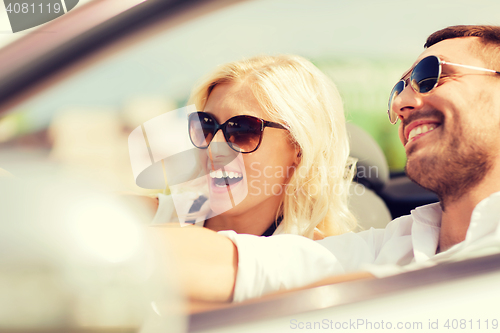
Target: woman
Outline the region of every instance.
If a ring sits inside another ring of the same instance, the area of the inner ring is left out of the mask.
[[[201,164],[206,165],[209,191],[209,201],[201,210],[206,216],[204,226],[213,230],[234,230],[238,233],[265,235],[284,233],[297,234],[316,239],[351,231],[356,228],[356,221],[347,206],[347,197],[353,169],[349,159],[349,148],[341,99],[333,83],[309,61],[297,56],[282,55],[278,56],[260,56],[219,66],[193,90],[190,101],[200,111],[189,116],[190,137],[193,144],[202,151]]]

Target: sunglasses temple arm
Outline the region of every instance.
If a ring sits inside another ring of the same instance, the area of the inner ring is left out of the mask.
[[[283,129],[287,130],[289,129],[285,126],[278,123],[268,121],[264,121],[264,127],[270,127],[279,129]]]
[[[500,72],[495,70],[478,67],[474,66],[458,64],[448,62],[444,61],[441,61],[441,64],[446,64],[448,65],[460,67],[470,69],[477,70],[494,73],[499,74],[500,74]]]

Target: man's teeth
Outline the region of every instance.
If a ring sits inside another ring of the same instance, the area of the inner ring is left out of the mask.
[[[220,170],[216,170],[218,171],[211,171],[210,173],[210,177],[213,178],[242,178],[243,175],[241,173],[235,172],[228,172]]]
[[[409,140],[413,139],[417,135],[429,132],[433,130],[438,126],[435,125],[421,125],[412,129],[409,134],[408,139]]]

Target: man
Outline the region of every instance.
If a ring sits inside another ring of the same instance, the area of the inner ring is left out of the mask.
[[[411,180],[438,194],[443,212],[438,251],[442,252],[465,239],[473,210],[479,202],[500,189],[500,74],[460,66],[443,64],[441,78],[433,90],[423,94],[417,93],[412,89],[404,89],[392,103],[392,111],[402,120],[399,129],[401,142],[405,145],[407,157],[406,172]],[[500,46],[500,27],[452,27],[431,35],[426,44],[427,50],[421,54],[417,61],[431,55],[436,55],[442,60],[464,65],[500,69],[498,50]],[[433,130],[409,139],[417,130],[424,126]],[[483,37],[449,38],[468,34],[478,34]]]
[[[406,171],[410,179],[439,195],[440,203],[417,208],[410,215],[399,218],[390,223],[386,229],[372,230],[329,237],[317,242],[298,236],[286,235],[263,238],[226,232],[215,233],[205,229],[183,228],[155,228],[155,236],[164,244],[166,238],[179,260],[177,264],[189,295],[196,298],[216,301],[243,300],[277,290],[302,286],[329,276],[365,270],[376,276],[390,275],[405,269],[411,269],[469,255],[475,251],[498,247],[500,243],[500,112],[500,72],[491,69],[500,69],[500,27],[486,26],[456,26],[441,30],[429,36],[424,51],[390,94],[389,116],[392,123],[400,121],[399,134],[407,155]]]

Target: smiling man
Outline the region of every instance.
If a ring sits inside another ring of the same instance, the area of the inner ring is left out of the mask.
[[[203,229],[183,228],[154,230],[162,243],[167,238],[177,252],[182,279],[186,281],[187,291],[192,297],[213,300],[242,300],[259,296],[272,291],[303,286],[332,275],[339,275],[365,270],[376,276],[385,276],[442,262],[500,250],[500,72],[500,26],[455,26],[438,31],[428,38],[424,51],[390,93],[389,118],[394,125],[399,119],[399,133],[407,155],[406,172],[413,181],[439,195],[440,202],[415,209],[411,214],[394,220],[384,229],[375,229],[329,237],[315,242],[300,236],[286,235],[264,238],[227,231],[216,233]],[[199,249],[193,253],[193,245]]]
[[[399,131],[407,156],[406,173],[413,181],[434,192],[439,196],[442,209],[441,228],[439,236],[439,250],[444,251],[465,239],[472,213],[478,203],[500,189],[500,73],[489,68],[500,69],[498,50],[500,46],[500,29],[496,27],[472,27],[462,26],[449,28],[431,35],[426,44],[427,50],[421,54],[411,72],[403,78],[403,82],[410,81],[410,86],[391,98],[390,111],[391,116],[401,120]],[[469,34],[480,37],[458,37]]]

